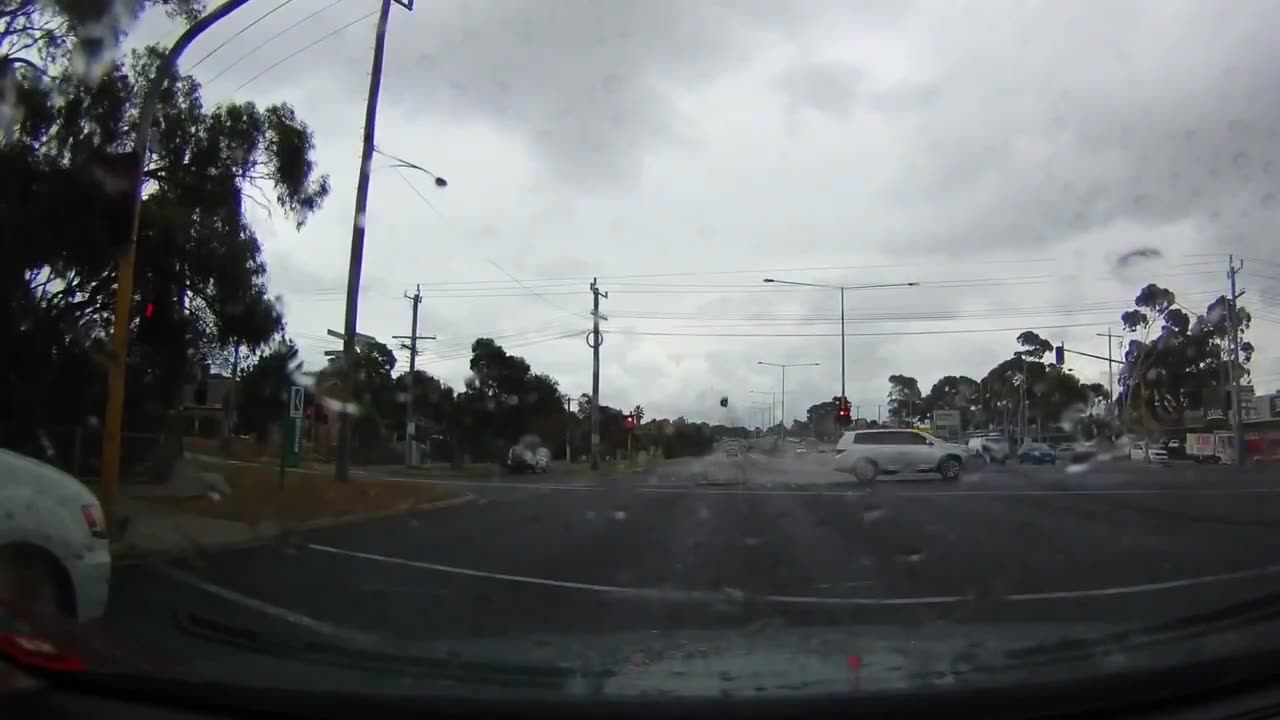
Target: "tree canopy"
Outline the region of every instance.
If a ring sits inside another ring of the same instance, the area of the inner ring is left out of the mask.
[[[113,326],[117,259],[128,238],[135,180],[141,172],[144,194],[138,243],[125,427],[146,427],[160,423],[181,399],[181,389],[201,363],[221,360],[233,346],[253,353],[282,336],[284,318],[268,291],[260,243],[245,212],[248,204],[280,210],[300,227],[320,206],[329,193],[329,180],[315,168],[313,133],[289,106],[230,102],[206,108],[196,79],[176,72],[165,78],[153,132],[152,152],[141,169],[132,153],[143,91],[155,75],[163,50],[152,46],[113,58],[126,27],[144,8],[159,7],[187,21],[199,15],[203,4],[186,0],[149,0],[132,4],[12,0],[0,9],[0,178],[0,210],[6,237],[26,240],[6,243],[0,255],[0,296],[10,311],[0,323],[0,345],[22,350],[0,358],[0,374],[7,387],[0,415],[24,420],[3,430],[7,445],[30,446],[44,430],[72,425],[95,413],[105,378],[101,361]],[[22,388],[77,387],[76,397],[34,398]]]
[[[1219,295],[1200,313],[1180,305],[1173,291],[1155,284],[1147,284],[1134,296],[1134,308],[1121,313],[1121,324],[1130,337],[1118,370],[1115,406],[1123,410],[1118,422],[1131,428],[1181,425],[1183,411],[1221,406],[1230,375],[1247,380],[1255,348],[1250,341],[1241,340],[1239,364],[1232,365],[1228,359],[1231,328],[1238,328],[1243,336],[1252,320],[1248,310]],[[1070,371],[1046,360],[1055,344],[1031,329],[1015,336],[1016,350],[977,379],[962,375],[943,375],[922,397],[917,379],[901,374],[889,375],[889,416],[891,423],[928,422],[936,410],[960,410],[964,428],[1020,427],[1025,391],[1028,425],[1044,433],[1067,420],[1105,416],[1111,392],[1101,383],[1084,383]]]

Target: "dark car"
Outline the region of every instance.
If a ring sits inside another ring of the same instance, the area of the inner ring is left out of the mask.
[[[1057,454],[1055,450],[1047,445],[1036,443],[1029,443],[1021,448],[1019,452],[1019,462],[1025,464],[1056,464]]]

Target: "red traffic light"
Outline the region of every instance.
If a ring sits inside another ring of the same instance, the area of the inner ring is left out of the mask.
[[[143,314],[145,318],[151,318],[154,314],[154,303],[148,302],[145,306]]]
[[[634,429],[636,425],[636,420],[634,414],[628,414],[624,416],[624,424],[627,429]]]

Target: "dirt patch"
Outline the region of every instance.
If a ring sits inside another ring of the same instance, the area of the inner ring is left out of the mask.
[[[167,508],[176,512],[241,522],[254,526],[264,522],[271,522],[283,527],[314,521],[400,510],[459,497],[460,493],[453,489],[431,484],[359,476],[346,483],[336,482],[331,475],[310,471],[289,471],[281,489],[278,469],[265,466],[231,465],[219,469],[231,491],[228,495],[211,494],[195,497],[146,497],[136,501]]]

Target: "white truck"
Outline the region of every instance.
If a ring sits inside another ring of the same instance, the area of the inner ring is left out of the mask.
[[[1235,455],[1234,435],[1229,432],[1215,432],[1213,433],[1188,433],[1186,439],[1186,453],[1188,458],[1198,463],[1208,463],[1233,462]]]

